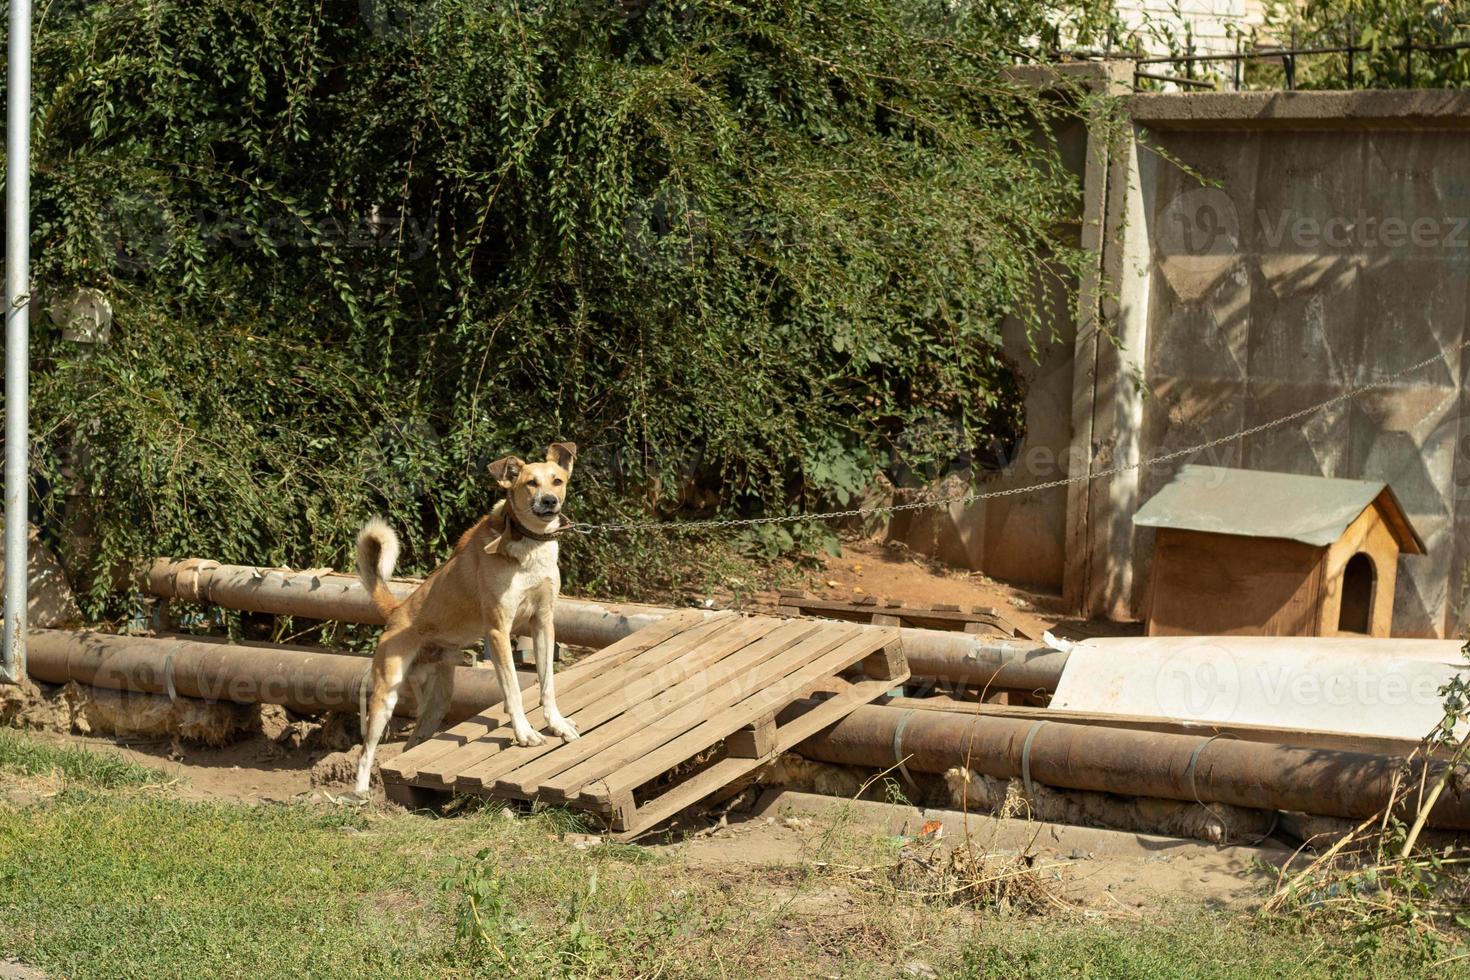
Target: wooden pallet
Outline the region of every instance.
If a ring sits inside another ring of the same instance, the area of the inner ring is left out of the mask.
[[[391,797],[409,800],[418,789],[554,802],[593,812],[625,837],[634,836],[742,778],[778,754],[901,684],[909,676],[896,628],[692,611],[673,614],[557,673],[558,705],[583,735],[570,743],[548,735],[545,746],[515,746],[507,715],[499,704],[382,764],[382,776]],[[836,692],[820,706],[782,725],[776,719],[780,710],[816,689]],[[545,728],[540,707],[527,712],[532,727]],[[864,674],[851,680],[838,676],[859,664]],[[528,705],[539,701],[534,685],[523,692]]]
[[[862,596],[841,600],[816,596],[797,590],[781,590],[779,612],[788,615],[801,615],[860,622],[920,628],[998,634],[1007,638],[1026,637],[1026,633],[1012,623],[995,608],[976,606],[967,611],[954,604],[936,604],[929,606],[910,605],[899,601]]]

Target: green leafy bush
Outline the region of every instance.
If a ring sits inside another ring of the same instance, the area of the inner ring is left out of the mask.
[[[1453,45],[1470,41],[1470,3],[1460,0],[1311,0],[1305,3],[1271,0],[1264,12],[1264,32],[1278,43],[1287,45],[1294,36],[1299,48],[1342,47],[1350,43],[1366,50],[1355,51],[1350,79],[1346,52],[1299,57],[1294,84],[1300,89],[1385,88],[1458,88],[1470,83],[1470,49],[1454,50]],[[1280,64],[1252,65],[1247,77],[1254,86],[1280,87],[1283,81]],[[1440,50],[1405,52],[1406,41],[1421,47],[1445,46]]]
[[[1006,81],[1016,42],[1039,31],[1046,8],[904,0],[552,3],[503,0],[376,0],[326,5],[285,0],[56,0],[36,30],[35,282],[42,310],[82,287],[99,288],[116,310],[111,343],[85,348],[37,317],[35,377],[37,515],[100,609],[121,564],[152,554],[203,555],[226,561],[344,566],[359,522],[380,511],[404,534],[406,568],[427,568],[494,495],[483,469],[492,459],[569,438],[581,445],[573,503],[578,519],[783,512],[842,503],[880,465],[924,472],[1020,423],[1013,372],[996,353],[997,325],[1007,314],[1040,329],[1039,277],[1069,279],[1079,257],[1067,244],[1077,193],[1045,134],[1047,119],[1077,106]],[[569,585],[623,591],[665,574],[686,539],[579,538],[567,566]],[[947,431],[940,450],[906,432]]]

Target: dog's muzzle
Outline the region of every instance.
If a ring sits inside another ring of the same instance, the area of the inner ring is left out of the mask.
[[[561,500],[554,495],[546,494],[539,497],[532,502],[531,509],[538,517],[548,518],[557,514],[561,505]]]

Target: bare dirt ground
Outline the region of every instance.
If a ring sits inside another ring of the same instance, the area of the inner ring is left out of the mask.
[[[1289,852],[1241,847],[1217,847],[1169,838],[1087,828],[1065,827],[950,813],[935,843],[997,857],[1004,861],[1021,860],[1051,884],[1057,896],[1083,908],[1137,916],[1161,902],[1181,901],[1213,907],[1249,908],[1261,901],[1264,885],[1274,877],[1270,866],[1288,860]],[[877,812],[883,805],[819,799],[806,794],[774,793],[762,799],[753,812],[731,820],[728,826],[657,846],[696,867],[711,869],[754,866],[776,867],[815,863],[841,876],[862,868],[831,854],[834,835],[900,831]],[[908,840],[918,828],[909,826],[910,834],[890,833],[887,838],[896,853],[923,847]],[[941,811],[927,810],[925,816],[936,817]]]
[[[993,607],[1030,636],[1039,637],[1044,630],[1052,630],[1059,636],[1074,639],[1090,636],[1142,634],[1141,624],[1083,621],[1065,615],[1059,595],[1002,582],[979,573],[944,565],[899,545],[886,545],[873,541],[844,542],[841,556],[826,558],[824,568],[804,573],[800,587],[817,594],[840,598],[866,595],[918,605],[955,604],[966,610],[974,606]]]
[[[46,974],[20,961],[7,957],[0,960],[0,980],[46,980]]]
[[[224,800],[253,803],[315,802],[329,804],[350,789],[346,754],[326,748],[286,748],[260,735],[219,748],[178,743],[166,738],[131,741],[89,736],[51,734],[55,738],[96,750],[113,750],[127,759],[157,768],[176,778],[178,794],[186,800]],[[379,760],[394,758],[403,749],[401,730],[408,726],[401,724],[398,738],[381,746]]]

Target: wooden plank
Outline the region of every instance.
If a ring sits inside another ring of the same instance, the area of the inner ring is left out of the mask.
[[[987,625],[1008,636],[1024,635],[1021,631],[992,607],[976,607],[968,613],[955,604],[937,604],[931,607],[913,606],[893,601],[887,601],[880,604],[893,615],[899,617],[903,624],[921,628],[959,630],[976,623]],[[799,608],[800,612],[853,621],[868,621],[871,609],[877,603],[873,599],[842,601],[811,597],[783,600],[785,604]]]
[[[618,840],[627,840],[637,837],[664,820],[695,804],[764,764],[764,760],[729,757],[714,763],[704,771],[639,807],[623,819],[623,826],[619,828]]]
[[[562,753],[578,755],[592,751],[605,742],[609,733],[606,726],[629,712],[642,709],[646,702],[638,698],[626,687],[610,689],[569,715],[582,736],[573,743],[550,742],[536,747],[513,746],[513,751],[496,752],[465,767],[459,774],[459,782],[471,789],[490,784],[506,773],[526,767],[538,768],[547,755]],[[752,618],[744,621],[741,626],[723,633],[650,674],[638,678],[637,683],[657,684],[666,670],[677,668],[687,681],[690,673],[699,673],[731,654],[747,648],[752,642],[765,643],[771,635],[788,624],[783,621],[765,618]],[[493,734],[503,738],[509,734],[508,728]],[[666,687],[655,699],[666,697],[669,692]]]
[[[808,621],[786,621],[762,618],[769,632],[734,652],[723,650],[705,660],[689,664],[687,678],[648,701],[625,706],[608,699],[606,703],[589,706],[586,713],[593,719],[610,719],[573,744],[560,746],[551,756],[529,760],[527,765],[474,767],[460,776],[469,786],[488,785],[503,776],[499,788],[529,795],[539,795],[542,783],[626,739],[635,738],[655,724],[665,730],[680,724],[690,727],[703,717],[697,712],[679,710],[692,704],[706,713],[723,708],[742,695],[741,678],[767,660],[820,630],[822,625]],[[728,681],[728,690],[720,690],[719,684]]]
[[[637,808],[632,794],[628,793],[614,799],[607,810],[609,827],[615,831],[623,831],[635,825]]]
[[[975,632],[988,631],[1008,638],[1023,635],[1021,630],[1009,622],[999,617],[978,616],[971,613],[948,613],[928,611],[909,612],[904,610],[901,614],[906,625],[915,628],[958,631],[973,627],[980,627]]]
[[[566,694],[558,694],[558,702],[565,716],[574,717],[578,711],[601,698],[630,686],[675,662],[703,643],[720,643],[728,635],[740,636],[751,621],[734,614],[729,617],[699,623],[595,677],[590,678]],[[523,747],[515,744],[508,713],[500,712],[504,720],[496,727],[428,762],[415,761],[417,770],[415,779],[427,784],[452,785],[463,770],[506,749],[533,751],[539,747]],[[528,720],[535,729],[545,725],[544,710],[539,706],[526,712]],[[553,749],[561,744],[559,739],[549,743]]]
[[[690,610],[671,614],[653,625],[629,635],[558,673],[558,682],[569,689],[575,687],[581,678],[610,663],[619,663],[698,623],[703,617],[698,611]],[[427,760],[473,739],[477,728],[484,730],[486,720],[495,717],[497,713],[493,705],[479,715],[437,734],[412,750],[384,763],[382,768],[391,775],[408,778],[412,775],[415,760]],[[525,700],[534,695],[539,698],[539,686],[532,685],[522,690]]]
[[[803,611],[842,613],[852,616],[861,616],[865,622],[873,610],[860,608],[857,602],[850,601],[834,600],[808,596],[798,600],[792,600],[791,604],[799,606]],[[907,611],[909,607],[899,607],[899,613]],[[876,605],[875,601],[867,605]]]
[[[565,689],[558,698],[567,704],[578,703],[583,683],[638,660],[645,655],[681,647],[688,637],[705,635],[732,625],[740,617],[732,612],[706,618],[702,612],[691,610],[672,615],[615,643],[558,674],[558,686]],[[488,735],[511,721],[502,702],[431,738],[382,766],[392,778],[412,779],[422,767]],[[525,703],[539,702],[539,686],[531,685],[521,692]],[[539,706],[528,713],[528,720],[539,727],[544,721]]]
[[[888,686],[885,681],[870,680],[852,684],[837,679],[833,686],[838,689],[837,695],[824,701],[798,718],[775,729],[775,748],[769,755],[752,758],[731,755],[639,807],[626,821],[620,840],[637,837],[664,820],[709,797],[763,765],[777,753],[788,750],[849,713],[852,708],[882,695]]]
[[[650,752],[635,744],[633,753],[621,753],[609,774],[585,787],[578,798],[592,804],[603,802],[624,790],[633,790],[698,753],[765,712],[783,707],[813,681],[839,672],[878,648],[898,641],[898,630],[870,627],[774,683],[760,685],[761,689],[746,699]],[[553,783],[564,793],[566,786],[577,785],[576,779],[561,778]]]
[[[976,606],[971,609],[970,614],[978,624],[986,624],[1007,635],[1035,639],[1033,635],[1015,624],[1008,618],[993,607],[984,607]]]
[[[422,810],[435,809],[450,798],[448,794],[443,792],[414,786],[408,783],[389,780],[384,780],[384,791],[387,799],[409,810]]]
[[[691,610],[673,623],[661,621],[580,662],[558,676],[559,703],[567,707],[581,703],[597,689],[584,686],[602,683],[606,676],[631,665],[644,664],[648,658],[679,651],[688,637],[708,634],[730,627],[739,617],[734,613],[707,618]],[[438,735],[397,758],[391,774],[403,779],[416,779],[420,771],[436,767],[446,756],[486,738],[493,732],[509,724],[510,718],[502,703]],[[523,691],[524,703],[537,705],[527,711],[528,722],[537,729],[546,721],[539,705],[539,686],[531,685]],[[447,780],[434,776],[428,782],[447,785]]]
[[[845,717],[855,708],[880,698],[892,686],[889,680],[877,679],[848,682],[840,678],[832,678],[829,690],[834,695],[818,702],[816,706],[777,728],[777,752],[789,751],[801,742]]]
[[[666,743],[684,738],[690,730],[702,727],[711,714],[702,703],[687,704],[664,717],[657,726],[646,726],[612,745],[599,755],[585,760],[536,785],[535,791],[545,799],[569,799],[585,782],[603,778]],[[819,630],[779,653],[725,678],[710,694],[709,702],[721,705],[716,714],[727,713],[730,705],[759,696],[761,689],[778,682],[793,670],[815,657],[830,656],[829,652],[865,638],[862,627],[833,624],[817,624]],[[766,711],[783,706],[775,703],[755,712],[748,712],[727,730],[716,735],[664,768],[660,773],[693,756]]]
[[[849,712],[854,704],[879,698],[908,675],[896,628],[745,617],[706,617],[698,611],[639,633],[558,675],[562,710],[582,728],[585,737],[568,743],[555,740],[538,747],[516,747],[502,705],[442,735],[437,746],[427,743],[396,759],[397,772],[388,774],[396,792],[440,785],[499,796],[562,798],[599,813],[624,835],[632,836],[749,775],[784,747],[790,747]],[[724,757],[639,807],[632,792],[720,743],[725,738]],[[777,725],[777,711],[815,688],[839,692],[785,725]],[[894,674],[894,679],[870,678],[851,684],[832,675],[865,660],[878,672]],[[535,726],[545,725],[540,708],[526,713]],[[409,758],[432,750],[436,755],[423,763]],[[574,685],[566,684],[575,667],[582,668]],[[869,603],[868,615],[887,616]],[[660,676],[677,670],[672,681]]]
[[[820,624],[759,617],[751,619],[672,664],[685,678],[647,700],[638,700],[621,691],[613,691],[571,716],[583,736],[574,742],[502,752],[461,770],[458,780],[469,788],[487,786],[510,773],[516,791],[534,795],[539,780],[561,772],[653,721],[663,718],[692,701],[706,697],[710,689],[709,678],[741,673],[764,656],[770,656],[820,628]]]
[[[908,662],[896,644],[885,648],[863,661],[860,669],[870,677],[896,677],[901,673],[908,677]],[[904,621],[890,613],[873,613],[873,626],[903,626]]]
[[[1284,539],[1253,538],[1175,529],[1158,529],[1151,575],[1151,604],[1147,629],[1148,636],[1225,635],[1307,636],[1317,634],[1317,613],[1326,549]]]
[[[764,759],[776,751],[776,725],[774,711],[753,723],[745,726],[730,735],[725,742],[726,751],[730,756],[749,759]]]
[[[900,682],[908,678],[909,671],[900,640],[896,640],[875,653],[870,655],[862,661],[860,666],[863,673],[872,678]]]

